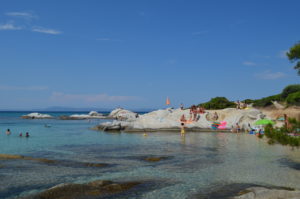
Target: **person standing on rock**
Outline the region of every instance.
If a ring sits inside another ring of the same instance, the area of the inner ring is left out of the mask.
[[[180,105],[180,109],[183,110],[184,108],[184,106],[182,102]]]

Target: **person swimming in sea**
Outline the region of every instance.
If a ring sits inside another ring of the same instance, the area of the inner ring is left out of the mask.
[[[7,129],[6,134],[6,135],[10,135],[11,133],[10,129]]]
[[[25,137],[28,138],[29,137],[29,133],[27,131]]]

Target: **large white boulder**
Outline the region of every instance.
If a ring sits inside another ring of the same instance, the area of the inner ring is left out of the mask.
[[[132,121],[136,120],[139,116],[138,114],[131,111],[120,108],[118,108],[112,111],[111,112],[108,117],[123,121]]]

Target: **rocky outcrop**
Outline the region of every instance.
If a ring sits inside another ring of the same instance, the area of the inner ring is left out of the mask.
[[[68,116],[64,115],[59,117],[59,119],[64,120],[75,120],[92,119],[105,119],[106,117],[102,114],[95,111],[91,111],[91,112],[88,113],[90,114],[75,114]]]
[[[96,125],[98,126],[91,128],[94,130],[112,131],[121,131],[126,129],[124,128],[127,128],[130,124],[129,122],[123,121],[119,121],[115,120],[111,122],[106,122],[99,124],[101,125]]]
[[[241,129],[247,130],[251,128],[257,120],[264,118],[266,116],[262,112],[256,109],[252,108],[246,110],[242,110],[233,108],[229,108],[225,109],[212,111],[214,110],[207,111],[203,114],[199,114],[197,120],[195,121],[190,120],[190,113],[189,109],[185,110],[177,109],[173,109],[157,110],[140,116],[131,120],[126,120],[125,122],[115,121],[103,123],[96,127],[95,129],[102,130],[124,130],[129,132],[138,131],[167,131],[174,130],[178,131],[181,127],[181,123],[180,118],[184,115],[187,120],[185,124],[186,129],[192,131],[211,130],[211,126],[215,121],[219,122],[226,121],[226,126],[223,131],[229,130],[238,123]],[[116,110],[109,115],[117,115],[117,111],[118,112],[122,110]],[[218,115],[218,119],[213,118],[216,113]]]
[[[88,198],[109,197],[113,196],[115,194],[119,194],[133,188],[134,187],[142,183],[138,182],[128,182],[120,183],[109,181],[99,180],[84,184],[61,184],[53,187],[47,190],[33,196],[26,197],[26,198],[37,199],[77,199]]]
[[[35,112],[36,113],[32,113],[25,115],[21,116],[21,118],[26,119],[50,119],[54,118],[52,116],[47,114],[43,114]]]
[[[275,189],[260,187],[252,187],[242,191],[238,194],[239,196],[232,197],[235,199],[284,199],[293,199],[300,198],[300,191],[295,190],[279,189]]]
[[[144,161],[151,162],[157,162],[168,159],[170,157],[161,156],[163,157],[147,157],[143,158]]]
[[[285,107],[276,101],[272,101],[272,102],[276,109],[284,109]]]
[[[110,118],[111,118],[121,121],[135,121],[139,116],[138,114],[131,111],[120,108],[118,108],[112,111],[111,112],[108,116]]]
[[[68,161],[54,160],[43,158],[38,158],[27,156],[18,155],[6,154],[0,154],[0,160],[28,160],[51,165],[56,165],[70,167],[105,167],[109,165],[104,163],[82,162]]]

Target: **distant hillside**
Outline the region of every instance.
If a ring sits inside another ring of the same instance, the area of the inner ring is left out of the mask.
[[[271,106],[273,104],[272,101],[276,101],[281,104],[287,107],[292,105],[299,106],[300,106],[300,84],[296,84],[294,85],[290,85],[284,88],[282,92],[279,94],[274,95],[266,97],[259,99],[248,99],[241,101],[248,104],[253,104],[254,107],[258,107],[259,108]],[[233,101],[229,101],[227,98],[223,97],[214,97],[216,98],[212,98],[209,102],[202,103],[197,106],[201,106],[207,109],[222,109],[226,108],[235,107],[235,103]]]

